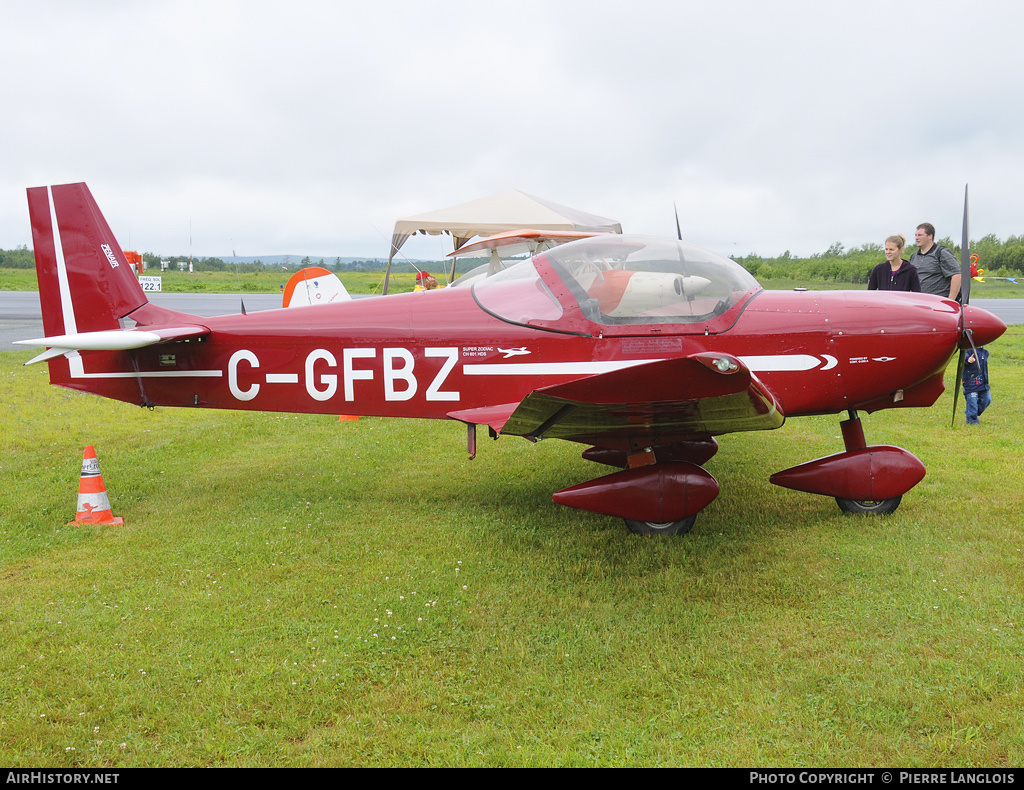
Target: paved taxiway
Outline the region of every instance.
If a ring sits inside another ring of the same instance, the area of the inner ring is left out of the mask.
[[[171,309],[200,316],[212,316],[240,312],[242,300],[248,313],[281,307],[281,296],[277,294],[200,294],[152,292],[146,295],[154,304]],[[15,340],[38,338],[43,336],[38,292],[0,291],[0,351],[23,350],[28,347],[12,345]],[[1024,299],[976,299],[970,303],[989,311],[1000,317],[1007,325],[1024,324]]]
[[[243,300],[247,313],[282,307],[282,297],[278,294],[200,294],[151,292],[146,295],[151,302],[159,306],[199,316],[213,316],[240,312]],[[43,332],[38,292],[0,291],[0,351],[23,350],[29,347],[13,345],[13,341],[43,337]]]

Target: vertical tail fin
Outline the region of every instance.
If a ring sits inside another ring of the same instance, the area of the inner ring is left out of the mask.
[[[120,319],[147,303],[146,297],[113,234],[86,185],[78,183],[27,189],[44,330],[47,337],[120,328]]]

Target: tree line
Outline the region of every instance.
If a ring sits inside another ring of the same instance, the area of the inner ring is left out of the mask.
[[[35,264],[33,251],[23,245],[11,250],[0,250],[0,267],[4,268],[23,269],[34,268]]]
[[[883,246],[874,242],[847,250],[837,241],[824,252],[803,258],[791,256],[788,250],[780,256],[765,258],[754,253],[734,259],[758,279],[806,279],[866,284],[872,268],[885,260]],[[1004,242],[992,234],[970,243],[970,253],[978,255],[978,267],[991,276],[1021,276],[1024,272],[1024,236],[1011,236]],[[946,237],[937,242],[950,249],[959,261],[962,245]],[[916,245],[908,245],[903,251],[903,258],[908,260],[917,250]]]
[[[235,271],[247,273],[255,273],[269,270],[280,271],[282,267],[292,272],[312,266],[318,266],[338,272],[347,271],[377,270],[383,271],[385,264],[381,259],[343,261],[340,257],[328,261],[323,258],[313,259],[308,256],[301,258],[287,256],[283,264],[267,262],[258,259],[253,262],[238,263],[225,261],[217,257],[190,258],[189,256],[173,256],[167,259],[152,253],[143,253],[143,259],[147,272],[160,272],[161,261],[166,261],[172,269],[178,269],[180,263],[186,268],[191,261],[194,271]],[[0,249],[0,268],[21,269],[31,269],[35,267],[34,252],[23,245],[11,250]]]
[[[283,256],[283,261],[264,261],[258,258],[253,261],[243,262],[225,261],[218,257],[189,258],[189,256],[174,256],[162,259],[158,256],[150,253],[143,253],[143,259],[147,270],[159,271],[162,260],[167,262],[173,270],[182,265],[186,266],[191,262],[194,271],[224,271],[250,273],[285,270],[294,272],[300,269],[316,266],[336,272],[372,270],[383,270],[385,264],[379,259],[344,261],[339,257],[329,260],[322,258],[314,259],[308,256],[299,259],[295,256]]]
[[[755,253],[734,259],[758,279],[806,279],[865,284],[873,267],[884,260],[884,250],[881,244],[871,243],[847,250],[837,241],[824,252],[805,257],[794,257],[787,251],[776,257],[763,257]],[[1024,276],[1024,236],[1011,236],[1004,241],[992,234],[971,242],[971,253],[979,256],[978,266],[991,276]],[[338,272],[349,271],[383,271],[384,263],[379,259],[344,261],[339,257],[327,262],[323,257],[315,260],[307,256],[294,262],[288,259],[282,268],[293,271],[311,266],[318,266]],[[192,258],[193,271],[218,271],[261,272],[270,269],[279,271],[277,263],[271,266],[259,260],[249,263],[231,263],[215,257]],[[24,245],[12,250],[0,250],[0,268],[29,269],[35,267],[33,252]],[[161,257],[151,253],[143,253],[147,270],[159,271]],[[960,258],[960,245],[947,237],[938,241]],[[189,256],[174,256],[166,259],[175,270],[179,263],[188,264]],[[909,245],[902,256],[907,259],[917,250],[916,246]],[[427,269],[432,264],[424,262]]]

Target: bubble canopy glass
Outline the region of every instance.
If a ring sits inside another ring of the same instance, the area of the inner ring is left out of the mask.
[[[761,288],[755,279],[737,263],[707,250],[673,240],[614,234],[563,244],[476,283],[473,288],[477,301],[491,313],[519,324],[531,320],[554,321],[573,301],[588,320],[603,325],[642,324],[680,324],[704,322],[726,313],[744,295]]]

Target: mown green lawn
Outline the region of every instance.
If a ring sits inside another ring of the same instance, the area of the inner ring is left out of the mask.
[[[0,762],[15,766],[1019,766],[1024,760],[1022,661],[1024,657],[1024,490],[1019,467],[1024,441],[1024,330],[1016,326],[990,348],[995,401],[979,428],[950,427],[951,391],[933,409],[880,412],[863,418],[868,442],[902,445],[924,460],[929,473],[889,518],[844,517],[832,500],[772,487],[769,473],[842,448],[837,416],[793,420],[775,432],[727,435],[708,467],[723,488],[687,537],[657,540],[628,534],[620,521],[553,505],[550,492],[605,473],[566,442],[482,441],[478,458],[467,460],[463,428],[452,423],[164,409],[151,411],[47,386],[46,366],[22,367],[32,352],[0,353],[0,684]],[[113,507],[124,527],[71,526],[84,445],[95,445]]]

